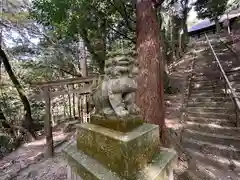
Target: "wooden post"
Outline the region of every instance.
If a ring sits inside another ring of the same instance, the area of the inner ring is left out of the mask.
[[[76,108],[75,103],[75,93],[73,93],[72,98],[72,102],[73,108],[72,106],[73,112],[73,117],[75,120],[76,115],[75,106]],[[73,83],[72,85],[72,89],[74,92],[75,87]]]
[[[68,101],[69,115],[69,119],[72,119],[72,113],[71,100],[71,94],[68,92]],[[67,87],[68,91],[70,90],[69,87],[69,85],[67,85]]]
[[[44,87],[43,93],[44,97],[45,105],[45,114],[44,127],[46,139],[46,149],[45,156],[48,157],[52,157],[54,155],[53,140],[52,130],[51,117],[51,105],[49,89],[48,87]]]
[[[78,117],[78,118],[82,123],[82,119],[81,108],[81,96],[79,93],[77,96],[77,101],[78,99],[77,103]]]
[[[64,113],[64,121],[67,117],[67,110],[68,112],[67,108],[68,110],[67,103],[67,102],[65,94],[63,95],[63,99]]]

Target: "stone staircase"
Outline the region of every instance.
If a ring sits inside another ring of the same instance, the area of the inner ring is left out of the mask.
[[[182,139],[182,144],[185,149],[192,157],[195,160],[197,171],[188,173],[192,175],[192,179],[229,180],[240,180],[240,128],[236,128],[236,116],[233,102],[232,102],[230,97],[225,93],[224,82],[221,78],[220,72],[213,55],[208,47],[207,42],[196,42],[197,50],[203,49],[202,51],[198,51],[194,64],[193,76],[190,82],[190,90],[185,111],[186,114]],[[231,83],[240,97],[240,60],[222,43],[216,41],[213,42],[216,52]],[[217,39],[213,35],[213,39]]]

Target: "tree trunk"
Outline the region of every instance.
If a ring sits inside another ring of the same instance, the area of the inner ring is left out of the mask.
[[[188,6],[189,0],[184,0],[183,2],[182,0],[182,5],[183,13],[182,11],[183,16],[182,21],[182,27],[183,31],[182,38],[182,51],[185,52],[187,43],[189,42],[188,32],[187,21],[189,9]]]
[[[50,98],[49,89],[50,88],[46,87],[43,89],[45,104],[45,112],[44,127],[45,134],[46,138],[46,149],[45,156],[48,157],[52,157],[54,154],[53,137],[52,131],[51,114],[51,102]]]
[[[162,29],[160,32],[160,36],[161,38],[160,39],[162,43],[162,55],[164,64],[167,65],[168,62],[166,61],[168,60],[167,55],[167,50],[168,52],[167,48],[167,44],[165,36],[165,29]]]
[[[2,49],[2,45],[3,41],[2,36],[3,29],[0,29],[0,49]],[[0,81],[1,83],[2,71],[2,58],[0,58]]]
[[[71,94],[69,93],[67,94],[68,98],[68,105],[69,115],[69,119],[72,119],[73,115],[72,117],[72,108],[71,103],[72,105],[71,100]],[[68,84],[67,87],[68,91],[70,91],[70,88]]]
[[[164,117],[163,82],[163,70],[164,72],[163,61],[161,56],[160,43],[160,31],[155,10],[152,5],[152,0],[137,0],[136,3],[137,30],[137,47],[139,67],[139,71],[140,73],[138,78],[139,86],[137,94],[137,103],[141,109],[142,114],[145,120],[152,123],[156,124],[160,126],[160,137],[163,144],[165,144],[164,130],[165,126]]]
[[[216,33],[219,33],[221,29],[219,20],[220,19],[216,18],[214,20],[216,27]]]
[[[0,107],[0,121],[3,121],[1,120],[6,121],[5,115],[3,113],[2,109]]]
[[[72,98],[72,102],[73,108],[72,106],[73,110],[73,117],[75,120],[76,116],[76,112],[75,108],[76,106],[75,97],[75,93],[73,93]],[[75,88],[74,84],[72,84],[72,88],[74,91]]]
[[[11,66],[7,57],[4,51],[0,47],[0,58],[1,58],[6,71],[7,71],[8,74],[18,93],[21,100],[24,106],[25,118],[22,125],[23,125],[23,127],[29,131],[34,138],[35,138],[35,136],[33,128],[33,121],[31,113],[31,108],[28,100],[24,93],[24,91],[22,87],[16,77],[13,71],[12,70]]]
[[[105,61],[104,57],[102,57],[99,53],[95,52],[95,50],[91,43],[91,42],[88,37],[88,33],[86,29],[85,29],[83,30],[82,30],[80,34],[83,39],[84,43],[84,44],[87,48],[88,50],[91,54],[94,60],[98,63],[99,69],[99,70],[101,74],[104,73],[104,66],[105,62],[104,59]]]
[[[80,63],[80,65],[82,77],[86,77],[88,75],[87,68],[87,59],[85,47],[85,41],[83,46],[82,45],[79,41],[79,58],[81,53],[83,54],[82,59],[79,59]],[[85,122],[86,121],[87,113],[87,96],[85,95],[79,95],[81,100],[82,108],[81,116],[83,121]],[[83,51],[82,50],[83,47]],[[101,67],[100,68],[101,70]]]
[[[85,48],[84,45],[82,48],[84,48],[84,50],[81,52],[81,50],[78,51],[80,52],[78,53],[83,53],[83,57],[84,58],[80,59],[80,63],[81,73],[82,77],[86,77],[87,75],[87,60]],[[80,57],[80,54],[79,55]]]

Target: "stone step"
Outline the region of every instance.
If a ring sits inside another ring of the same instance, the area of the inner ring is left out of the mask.
[[[236,92],[240,92],[240,81],[239,84],[233,84],[232,86],[235,90]]]
[[[218,93],[222,92],[223,94],[225,91],[225,87],[223,86],[219,87],[221,86],[215,88],[208,86],[203,86],[199,87],[194,87],[190,90],[193,92],[197,92],[196,91],[200,93],[201,92],[202,93],[203,92],[208,93],[206,92]]]
[[[213,123],[223,126],[234,127],[236,125],[236,121],[234,120],[223,119],[217,118],[212,118],[196,117],[188,115],[188,117],[186,117],[186,121],[200,123]]]
[[[226,158],[232,158],[230,159],[240,160],[240,149],[236,149],[236,148],[230,146],[220,145],[215,143],[211,143],[204,141],[196,140],[189,138],[182,138],[182,143],[183,147],[209,154],[214,154],[217,156],[222,156]]]
[[[196,113],[194,112],[205,113],[223,113],[223,112],[228,114],[235,113],[234,108],[233,110],[233,106],[227,107],[217,106],[213,107],[215,106],[210,107],[206,106],[204,107],[187,107],[186,111],[187,110],[188,112],[192,112]]]
[[[196,102],[211,103],[215,102],[218,103],[230,102],[231,101],[230,97],[195,97],[191,96],[188,102],[192,102],[190,103]]]
[[[235,63],[235,66],[230,68],[226,70],[225,70],[227,75],[232,75],[233,73],[233,75],[237,74],[240,75],[240,70],[239,61],[237,66]]]
[[[214,134],[218,134],[230,136],[239,137],[240,139],[240,128],[232,127],[227,127],[223,126],[213,123],[204,123],[188,122],[188,120],[184,126],[185,128],[198,131],[201,132],[205,132]]]
[[[203,72],[199,73],[197,71],[193,77],[193,80],[196,81],[205,81],[203,82],[210,81],[219,80],[221,75],[219,74],[221,73],[215,74],[208,74],[210,75],[206,74],[201,73]]]
[[[233,66],[234,67],[237,66],[236,61],[236,59],[232,59],[231,56],[229,60],[226,60],[226,58],[224,59],[223,60],[221,56],[220,58],[220,62],[223,68],[226,72],[230,72],[234,70]],[[212,64],[213,69],[214,71],[219,70],[219,67],[217,61],[213,61]]]
[[[204,153],[202,153],[198,151],[193,150],[190,148],[186,148],[186,151],[194,157],[197,157],[198,160],[201,160],[207,164],[213,165],[214,166],[223,170],[230,170],[232,162],[233,164],[234,162],[235,166],[234,171],[240,173],[240,161],[231,159],[230,158],[226,158],[221,156],[217,156],[214,152],[214,154]]]
[[[224,112],[220,113],[210,112],[203,112],[199,111],[197,112],[187,111],[187,114],[193,117],[197,117],[212,118],[216,118],[223,119],[234,120],[236,117],[235,113],[233,113],[229,114]]]
[[[216,87],[222,86],[224,85],[224,81],[219,80],[221,79],[208,80],[204,80],[192,79],[192,84],[196,86],[198,85],[199,86],[218,86]]]
[[[192,89],[197,90],[212,89],[216,89],[214,90],[220,89],[220,90],[225,88],[225,83],[223,81],[216,79],[218,80],[212,81],[214,82],[206,81],[193,81],[192,84]],[[235,89],[239,89],[240,87],[240,80],[238,81],[234,79],[232,80],[229,78],[228,78],[233,88],[234,87]]]
[[[199,102],[199,101],[197,102],[189,101],[187,105],[189,107],[201,107],[199,108],[204,107],[227,107],[231,108],[235,106],[234,105],[232,101],[220,102],[211,102],[213,101],[209,102]]]
[[[198,170],[194,169],[194,167],[190,166],[192,167],[188,167],[188,169],[185,169],[184,172],[183,171],[180,175],[179,173],[176,179],[179,180],[214,180],[208,176],[205,175],[207,174],[204,174]],[[195,160],[194,163],[196,163]]]
[[[192,88],[194,89],[191,89],[191,93],[224,93],[225,91],[225,89],[223,88],[216,89],[210,88],[196,89]]]
[[[191,79],[192,86],[193,85],[199,85],[204,86],[202,85],[209,86],[222,86],[226,83],[225,82],[221,77],[215,78],[211,78],[209,79],[205,78],[203,79],[195,77]]]
[[[207,81],[211,81],[220,80],[221,75],[220,72],[216,73],[208,73],[210,74],[205,73],[203,74],[201,70],[201,73],[196,73],[193,78],[194,81],[202,81],[206,82]],[[230,81],[239,80],[240,78],[240,71],[236,71],[238,72],[225,72]]]
[[[198,87],[194,88],[194,86],[191,90],[192,93],[196,94],[200,93],[198,94],[202,93],[206,94],[210,93],[211,94],[216,94],[225,95],[225,92],[230,93],[230,88],[227,87],[226,90],[224,86],[218,87],[216,88],[208,86],[200,86],[202,87]],[[240,89],[240,82],[238,86],[238,84],[236,85],[234,84],[230,86],[234,89],[232,90],[239,91]]]
[[[206,92],[202,91],[204,92],[194,91],[191,93],[191,97],[224,97],[227,96],[223,93],[225,92]]]
[[[229,159],[219,156],[217,156],[210,154],[201,153],[190,149],[186,149],[187,152],[195,159],[196,159],[196,163],[198,170],[202,172],[206,175],[214,180],[239,180],[240,174],[240,162],[236,160],[233,160],[229,161]],[[231,170],[232,165],[234,162],[234,170]]]
[[[236,63],[236,60],[230,59],[232,60],[223,61],[225,60],[220,60],[220,62],[226,74],[233,74],[237,73],[238,67],[237,67],[239,63]],[[220,70],[216,61],[213,61],[211,65],[212,70],[215,72]]]
[[[227,76],[230,82],[239,82],[240,80],[240,71],[237,73],[227,74]]]
[[[221,145],[230,146],[231,146],[235,148],[240,149],[240,138],[231,136],[228,136],[215,134],[203,132],[198,131],[194,130],[185,129],[183,133],[184,137],[188,138],[190,137],[196,140],[205,141],[209,142],[210,143],[216,143],[216,142]]]
[[[211,80],[207,79],[200,80],[198,79],[192,79],[191,84],[192,82],[193,88],[194,86],[209,87],[225,87],[225,81],[222,79],[218,78],[216,79],[209,79]],[[240,84],[240,75],[239,77],[229,76],[228,75],[228,80],[229,80],[231,84]]]
[[[190,171],[188,170],[189,177],[192,178],[192,177],[195,178],[196,174],[197,175],[197,179],[190,179],[188,180],[214,180],[218,179],[216,180],[221,180],[220,178],[216,178],[220,176],[221,178],[224,176],[219,175],[223,172],[219,170],[214,167],[213,167],[209,165],[203,164],[204,163],[197,161],[199,160],[194,159],[194,163],[193,167],[196,167],[196,171],[195,169]],[[211,172],[213,168],[213,170],[215,171]]]

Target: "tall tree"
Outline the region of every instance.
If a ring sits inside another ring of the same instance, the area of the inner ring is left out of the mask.
[[[216,31],[219,32],[220,30],[220,26],[219,19],[221,15],[223,15],[227,7],[228,0],[197,0],[194,5],[195,5],[195,9],[199,18],[209,18],[210,20],[215,22],[216,27]]]
[[[15,75],[12,69],[6,54],[2,48],[0,46],[0,57],[2,61],[6,71],[8,74],[17,91],[22,102],[24,107],[25,117],[24,116],[23,127],[28,130],[27,131],[31,133],[31,134],[35,139],[35,136],[33,128],[33,119],[32,117],[30,104],[27,98],[21,85]]]
[[[136,4],[137,32],[137,47],[139,68],[140,72],[138,80],[139,84],[137,95],[137,102],[140,108],[141,108],[142,114],[145,120],[160,126],[160,137],[163,144],[165,143],[164,132],[165,123],[164,120],[164,111],[163,88],[163,70],[164,72],[163,61],[161,56],[160,39],[160,30],[156,12],[156,1],[148,0],[136,0]],[[159,6],[162,2],[157,2]]]
[[[188,31],[187,22],[188,14],[191,8],[189,8],[189,0],[181,0],[180,3],[181,3],[182,15],[182,29],[183,31],[181,45],[183,49],[182,49],[184,52],[185,48],[185,47],[188,42]]]

